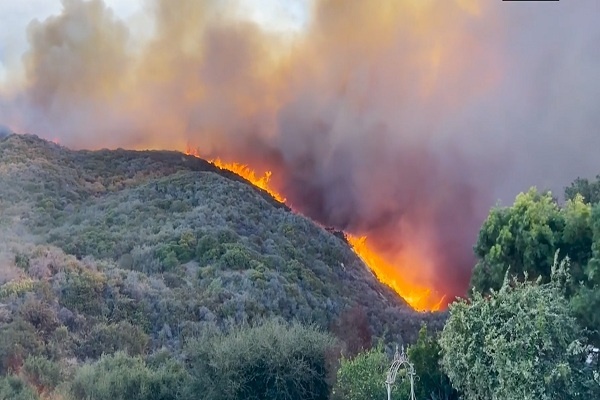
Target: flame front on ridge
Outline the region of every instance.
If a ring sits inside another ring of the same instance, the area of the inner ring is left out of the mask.
[[[220,158],[214,159],[208,161],[219,168],[231,171],[252,183],[253,185],[262,189],[268,193],[279,202],[285,203],[286,199],[270,187],[269,184],[272,173],[271,171],[265,171],[264,175],[260,177],[256,175],[255,171],[251,169],[248,165],[234,162],[223,162]],[[188,145],[186,149],[185,154],[200,158],[200,153],[198,149],[194,149]]]
[[[445,296],[439,294],[424,286],[405,281],[395,265],[387,260],[375,250],[367,244],[367,236],[358,237],[349,234],[345,234],[354,251],[373,272],[377,277],[379,281],[390,287],[417,311],[438,311],[446,307]],[[417,257],[413,262],[417,263],[420,261]]]
[[[391,288],[413,308],[418,311],[438,311],[446,307],[445,296],[441,295],[422,285],[411,283],[402,278],[400,273],[393,263],[388,260],[367,244],[367,236],[360,237],[345,233],[347,238],[353,250],[375,275],[378,280]],[[279,202],[285,203],[286,198],[269,186],[272,171],[267,171],[260,178],[248,165],[234,162],[223,162],[220,158],[208,161],[218,167],[236,173],[256,186],[264,190]],[[198,149],[194,150],[188,144],[185,154],[200,158],[200,153]],[[419,263],[418,258],[414,262]]]

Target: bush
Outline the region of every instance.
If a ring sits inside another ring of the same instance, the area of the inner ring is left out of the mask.
[[[54,390],[61,382],[62,376],[60,365],[43,357],[35,356],[30,356],[25,360],[22,371],[27,377],[30,382],[43,392]]]
[[[33,388],[26,383],[21,377],[15,376],[7,376],[5,377],[0,377],[0,400],[38,400],[39,397]]]
[[[74,272],[68,271],[65,276],[66,280],[63,286],[60,301],[62,305],[74,311],[78,311],[84,314],[89,314],[95,316],[100,315],[102,310],[102,293],[104,286],[104,281],[103,276],[87,271]]]
[[[157,368],[151,368],[139,357],[130,357],[121,352],[112,355],[104,355],[97,363],[85,365],[78,370],[69,388],[69,392],[74,399],[97,400],[176,400],[181,399],[181,389],[184,385],[186,380],[186,373],[176,362],[170,362]]]
[[[82,344],[78,350],[80,358],[90,358],[95,359],[100,357],[103,353],[110,354],[120,351],[125,352],[130,355],[140,355],[145,353],[149,342],[149,338],[143,331],[142,327],[136,326],[126,321],[122,321],[116,324],[108,324],[100,323],[95,325],[91,331],[86,341]]]
[[[36,334],[35,328],[31,324],[20,319],[18,319],[8,324],[0,324],[0,373],[15,372],[19,370],[25,358],[30,355],[40,354],[43,349],[43,342]]]
[[[192,380],[188,393],[190,399],[231,400],[238,399],[307,400],[328,399],[329,385],[327,381],[326,354],[335,343],[333,338],[311,327],[304,327],[297,324],[290,325],[274,321],[270,321],[255,327],[237,328],[228,335],[212,334],[188,344],[187,349]]]

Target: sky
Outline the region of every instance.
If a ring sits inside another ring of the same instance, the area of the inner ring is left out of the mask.
[[[286,0],[147,0],[143,2],[64,0],[64,8],[56,1],[0,1],[0,51],[5,71],[0,82],[0,122],[19,132],[31,132],[73,148],[147,148],[184,150],[188,144],[199,148],[200,156],[246,163],[261,172],[273,170],[272,183],[294,208],[324,224],[367,236],[398,266],[402,276],[450,294],[464,292],[473,264],[472,248],[483,219],[498,200],[510,205],[516,194],[533,186],[559,194],[577,176],[591,178],[600,173],[600,29],[598,0],[565,0],[558,2],[505,2],[493,0]]]

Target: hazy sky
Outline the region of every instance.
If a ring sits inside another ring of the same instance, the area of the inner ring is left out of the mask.
[[[0,13],[2,24],[0,31],[0,62],[5,62],[9,54],[22,53],[26,48],[26,28],[30,21],[37,18],[41,20],[51,15],[60,13],[62,7],[61,0],[0,0]],[[240,14],[272,29],[298,29],[305,24],[310,6],[312,0],[242,0],[239,10]],[[105,4],[114,10],[116,14],[125,19],[131,18],[142,10],[144,0],[104,0]]]

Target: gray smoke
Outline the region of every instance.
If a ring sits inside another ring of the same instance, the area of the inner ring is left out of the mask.
[[[402,277],[452,295],[464,293],[473,262],[471,249],[480,225],[490,207],[500,198],[509,203],[515,194],[533,185],[558,191],[577,176],[593,176],[600,172],[600,114],[595,109],[600,97],[600,24],[595,23],[600,5],[596,0],[521,3],[462,0],[419,2],[412,0],[381,0],[377,5],[361,0],[317,0],[307,31],[295,38],[279,38],[254,24],[231,17],[235,1],[152,0],[146,5],[153,24],[151,33],[140,39],[99,0],[64,0],[62,14],[31,23],[27,32],[30,48],[24,56],[26,79],[18,89],[0,97],[0,119],[20,132],[33,132],[72,147],[184,148],[189,143],[200,148],[203,156],[246,162],[260,170],[272,169],[274,182],[293,207],[323,223],[366,235],[390,260],[396,260]]]

